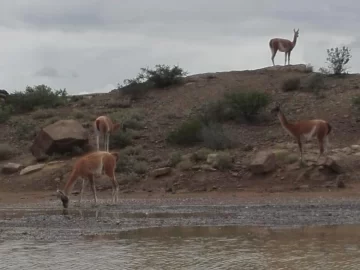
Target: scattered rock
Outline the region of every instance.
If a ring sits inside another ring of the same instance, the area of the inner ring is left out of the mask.
[[[334,172],[337,173],[343,173],[344,171],[342,167],[341,165],[340,167],[340,159],[338,157],[334,156],[328,156],[325,161],[324,166],[328,168]]]
[[[42,159],[46,155],[51,155],[55,153],[58,153],[62,154],[68,152],[72,152],[75,146],[83,149],[89,142],[88,137],[88,133],[78,121],[74,120],[60,120],[52,124],[47,126],[40,131],[34,141],[32,147],[31,145],[30,150],[34,157],[38,159]]]
[[[171,167],[162,167],[164,168],[160,168],[153,170],[150,174],[151,176],[155,178],[157,177],[164,176],[170,174],[171,170],[172,170]]]
[[[20,171],[20,175],[23,175],[35,172],[40,170],[45,167],[46,164],[40,163],[41,164],[32,165],[25,168]]]
[[[250,169],[253,174],[261,174],[273,171],[276,169],[276,157],[274,153],[270,151],[262,151],[258,152],[253,160],[250,165]]]
[[[9,163],[5,164],[2,168],[2,173],[7,174],[12,174],[18,172],[23,166],[23,165],[16,163]]]
[[[350,147],[346,147],[342,149],[342,153],[343,152],[348,155],[352,154],[352,149]]]
[[[339,175],[338,177],[337,175],[336,182],[336,186],[339,188],[345,188],[346,186],[344,180],[344,175]]]
[[[355,151],[358,151],[359,153],[360,149],[360,145],[351,145],[351,149]]]

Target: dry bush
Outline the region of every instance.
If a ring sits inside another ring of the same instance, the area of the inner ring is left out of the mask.
[[[292,78],[290,78],[285,80],[282,85],[282,89],[284,92],[295,91],[300,89],[301,83],[300,78],[296,77]]]
[[[13,156],[15,152],[13,148],[8,144],[0,144],[0,160],[7,160],[11,159],[12,155]]]
[[[50,109],[42,109],[38,110],[32,113],[33,120],[34,119],[47,119],[55,116],[56,114],[54,110]]]

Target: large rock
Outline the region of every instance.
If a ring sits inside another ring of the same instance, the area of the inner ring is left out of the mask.
[[[253,174],[261,174],[273,171],[276,169],[276,157],[274,153],[270,151],[261,151],[256,154],[256,155],[250,165],[250,169]]]
[[[83,149],[89,142],[88,133],[78,121],[74,120],[60,120],[47,126],[41,130],[35,139],[32,146],[30,148],[31,153],[39,160],[43,158],[46,155],[50,155],[56,153],[62,154],[67,152],[71,152],[75,147],[79,147]]]

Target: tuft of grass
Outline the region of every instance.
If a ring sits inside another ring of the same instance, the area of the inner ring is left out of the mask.
[[[110,135],[109,147],[112,148],[123,148],[132,144],[132,137],[130,133],[121,131],[119,131],[119,130]]]
[[[192,161],[190,159],[187,159],[183,160],[177,164],[177,167],[182,171],[187,171],[192,169],[193,165]]]
[[[178,152],[173,152],[175,153],[171,153],[169,158],[168,165],[168,166],[173,167],[175,167],[181,160],[181,154]]]
[[[2,160],[2,161],[11,159],[14,154],[14,149],[8,144],[0,144],[0,160]]]
[[[148,170],[148,166],[147,162],[143,161],[138,161],[133,164],[133,169],[135,173],[140,174],[145,174]]]
[[[355,109],[360,111],[360,95],[357,95],[353,97],[352,100],[352,105]]]
[[[313,67],[309,62],[306,66],[305,71],[305,73],[312,73],[314,68]]]
[[[33,113],[32,114],[33,119],[47,119],[55,116],[56,114],[54,110],[50,109],[42,109],[38,110]]]
[[[189,119],[184,122],[177,128],[169,133],[166,140],[170,143],[175,144],[186,146],[194,145],[202,140],[201,137],[202,122],[198,119]]]
[[[295,91],[300,89],[300,87],[301,83],[300,78],[296,77],[292,78],[290,78],[285,80],[282,85],[282,89],[284,92]]]
[[[206,161],[207,160],[207,156],[212,152],[210,149],[206,148],[202,148],[196,151],[196,152],[192,154],[192,160],[194,160],[196,162]]]
[[[201,130],[201,137],[205,146],[206,147],[215,150],[222,150],[232,148],[233,143],[232,142],[227,136],[224,131],[221,125],[217,123],[212,123],[208,125],[204,125]]]

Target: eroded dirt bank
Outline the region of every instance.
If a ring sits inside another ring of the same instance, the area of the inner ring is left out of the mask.
[[[65,213],[54,193],[34,193],[0,194],[2,199],[0,206],[0,234],[2,240],[11,239],[38,240],[65,240],[101,237],[105,235],[114,234],[139,228],[173,226],[219,226],[223,225],[258,226],[288,226],[360,224],[360,204],[359,187],[345,190],[328,192],[307,192],[285,193],[258,193],[236,192],[221,193],[217,192],[199,194],[123,194],[117,206],[108,203],[110,198],[103,192],[99,193],[100,204],[93,208],[90,194],[88,194],[84,205],[79,207],[77,203],[78,197],[73,196],[69,210]],[[22,198],[16,202],[15,197]]]

